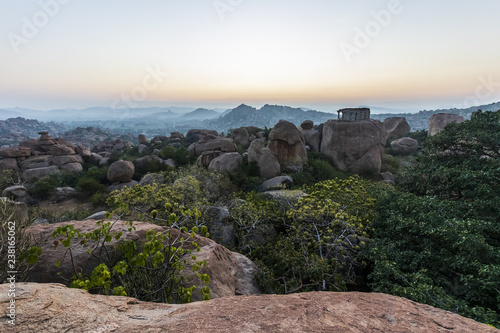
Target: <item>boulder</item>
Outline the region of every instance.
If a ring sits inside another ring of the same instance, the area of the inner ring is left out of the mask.
[[[19,167],[20,166],[22,170],[47,167],[51,165],[53,156],[49,155],[40,155],[36,156],[32,156],[19,163]]]
[[[84,144],[77,144],[75,148],[76,153],[82,156],[83,157],[90,157],[91,155],[91,150],[83,145]]]
[[[380,121],[371,119],[353,122],[332,120],[328,120],[323,126],[322,141],[320,150],[328,157],[333,165],[340,170],[360,174],[379,174],[380,172],[387,137],[387,133],[384,129]]]
[[[170,139],[183,139],[184,137],[184,135],[179,132],[171,132]]]
[[[314,124],[313,121],[309,120],[306,120],[300,125],[301,129],[305,130],[309,130],[314,128]]]
[[[27,157],[31,156],[31,149],[26,147],[16,147],[12,148],[4,148],[0,149],[0,157],[6,158],[10,158]]]
[[[201,139],[197,142],[189,146],[188,150],[192,156],[200,156],[204,152],[218,151],[224,153],[235,152],[237,151],[236,146],[233,140],[229,138],[220,137],[209,134]]]
[[[243,163],[243,159],[239,153],[235,152],[236,153],[229,153],[223,154],[217,157],[210,162],[208,169],[214,170],[223,175],[228,176],[236,176],[241,173],[242,169],[241,168]]]
[[[143,186],[156,184],[160,184],[164,183],[165,179],[164,175],[163,174],[153,173],[149,173],[142,177],[142,178],[139,183],[140,186]]]
[[[443,113],[438,113],[432,115],[429,120],[429,127],[428,136],[434,136],[445,128],[445,126],[451,123],[460,123],[465,121],[464,117],[453,114]]]
[[[80,289],[68,288],[61,284],[18,283],[16,285],[16,325],[9,324],[8,312],[0,323],[0,331],[13,333],[38,332],[50,333],[71,332],[118,332],[122,333],[153,332],[179,333],[196,332],[218,333],[239,332],[243,333],[258,332],[288,333],[311,332],[345,332],[349,333],[366,332],[405,332],[422,333],[451,331],[466,332],[497,333],[497,329],[454,313],[399,297],[380,293],[344,292],[313,292],[282,295],[236,296],[186,304],[171,304],[142,302],[130,297],[95,295]],[[0,305],[4,310],[10,305],[9,284],[0,284]]]
[[[139,144],[146,145],[150,144],[149,143],[145,135],[143,134],[139,134],[138,136],[138,140]]]
[[[290,188],[293,183],[293,179],[289,176],[278,176],[280,177],[275,177],[266,181],[259,186],[258,191],[259,192],[264,192],[269,191],[280,190],[288,188]]]
[[[392,117],[384,119],[383,126],[386,131],[388,136],[387,139],[389,142],[402,137],[410,133],[410,127],[408,123],[404,117]]]
[[[281,166],[277,158],[269,148],[261,149],[259,158],[257,162],[259,169],[260,177],[267,180],[280,175],[281,173]]]
[[[383,180],[382,182],[392,185],[396,185],[396,179],[394,175],[392,173],[388,172],[385,172],[380,174]]]
[[[15,200],[21,198],[28,196],[28,193],[25,187],[21,185],[14,185],[16,186],[11,186],[4,189],[2,193],[2,197],[13,197]]]
[[[141,153],[148,147],[144,144],[140,144],[138,147],[138,152]]]
[[[0,172],[4,171],[5,170],[13,170],[18,171],[19,169],[17,161],[15,158],[2,158],[4,159],[0,159]]]
[[[146,155],[146,156],[136,159],[133,163],[136,169],[140,170],[147,171],[148,168],[152,163],[163,164],[163,160],[159,157],[155,155]]]
[[[136,185],[140,183],[136,182],[138,181],[132,180],[129,182],[116,184],[110,185],[107,189],[108,192],[119,191],[125,187],[131,188]]]
[[[75,162],[71,163],[68,163],[61,166],[61,169],[66,171],[70,173],[78,173],[83,171],[83,169],[82,164]],[[79,156],[78,154],[77,156]]]
[[[100,162],[102,157],[99,154],[95,153],[91,153],[91,156],[89,158],[89,162],[94,163],[98,163]]]
[[[135,168],[133,162],[120,160],[121,161],[116,161],[111,164],[108,170],[107,177],[110,182],[116,182],[127,183],[131,181],[135,171]]]
[[[307,162],[307,155],[304,138],[294,124],[285,120],[280,120],[274,127],[269,136],[269,142],[268,147],[276,157],[281,166],[281,170],[284,170],[290,167],[296,167],[300,169],[303,164]]]
[[[51,159],[51,163],[56,166],[61,167],[66,164],[71,163],[76,163],[83,164],[83,159],[81,155],[62,155],[58,156],[53,156]]]
[[[249,163],[256,162],[260,159],[261,150],[266,147],[265,146],[265,138],[260,138],[252,141],[248,149],[248,161]]]
[[[231,136],[235,143],[239,144],[245,149],[249,147],[250,143],[249,137],[250,135],[246,128],[242,127],[240,128],[232,129],[231,132]]]
[[[192,143],[190,142],[194,142],[198,141],[207,135],[209,135],[218,136],[218,135],[217,131],[213,130],[196,129],[192,129],[187,132],[186,137],[186,141]]]
[[[208,219],[207,225],[210,235],[211,239],[214,239],[217,243],[222,245],[226,247],[235,248],[237,244],[236,237],[234,230],[233,224],[231,220],[231,216],[229,211],[227,207],[215,207],[211,206],[203,213],[204,217]]]
[[[65,145],[57,145],[59,146],[54,146],[50,148],[50,154],[55,156],[68,155],[72,155],[76,154],[75,149],[72,147]]]
[[[143,222],[133,222],[136,230],[129,233],[127,222],[118,220],[114,223],[113,230],[117,232],[124,232],[120,241],[127,241],[132,240],[137,243],[144,242],[146,232],[152,230],[166,234],[171,233],[172,239],[183,237],[187,240],[183,247],[187,249],[194,249],[193,242],[197,243],[201,248],[201,252],[195,252],[197,260],[207,260],[207,266],[200,268],[199,272],[209,274],[210,278],[210,286],[212,298],[227,297],[247,292],[256,293],[260,291],[254,282],[252,287],[247,286],[253,278],[253,271],[248,273],[248,267],[252,265],[247,258],[242,260],[239,256],[211,240],[197,235],[191,237],[187,234],[181,234],[178,229],[155,225]],[[64,284],[64,278],[69,278],[74,274],[69,259],[62,261],[58,268],[53,264],[62,259],[66,250],[62,245],[54,249],[54,239],[51,235],[56,228],[62,225],[72,225],[81,232],[91,232],[97,228],[95,219],[86,221],[74,221],[45,225],[38,225],[29,227],[27,232],[37,237],[32,241],[42,248],[42,253],[37,264],[28,274],[30,281],[41,283],[59,282]],[[76,267],[86,275],[91,273],[98,264],[94,258],[87,250],[95,245],[90,239],[86,245],[80,243],[72,245],[73,261]],[[192,261],[189,257],[190,262],[183,271],[186,274],[191,272]],[[109,243],[109,249],[117,246],[118,242],[113,238]],[[201,300],[201,295],[193,292],[193,300]],[[195,279],[195,285],[200,286],[204,283]]]
[[[53,165],[52,166],[25,170],[22,175],[22,178],[28,181],[31,181],[36,180],[59,171],[59,167]]]
[[[76,196],[77,192],[74,188],[70,187],[57,187],[55,192],[52,196],[50,200],[58,202],[67,200],[72,198]]]
[[[419,144],[417,140],[408,137],[404,137],[397,140],[391,142],[391,147],[395,153],[402,154],[410,154],[415,152],[418,150]]]
[[[23,141],[19,143],[19,147],[24,148],[29,148],[33,151],[32,152],[36,151],[41,152],[45,152],[45,150],[42,146],[42,144],[44,143],[34,139],[30,139],[30,140]]]
[[[320,150],[321,141],[322,133],[318,131],[315,129],[302,129],[301,132],[305,140],[306,145],[308,145],[313,152],[319,152]]]

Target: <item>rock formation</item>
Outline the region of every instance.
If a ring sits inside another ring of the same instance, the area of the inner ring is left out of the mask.
[[[286,170],[291,172],[300,170],[302,168],[303,164],[307,162],[307,154],[305,146],[305,140],[296,126],[292,123],[281,119],[274,127],[269,136],[269,142],[268,147],[276,157],[281,166],[281,171]]]
[[[321,147],[321,152],[328,156],[335,167],[343,171],[351,172],[359,174],[376,174],[380,173],[381,166],[387,137],[387,133],[384,129],[381,122],[377,120],[367,120],[351,122],[345,121],[329,120],[323,125],[323,129]]]
[[[16,288],[16,326],[9,324],[7,315],[0,322],[0,331],[13,333],[36,332],[52,333],[69,332],[115,332],[126,333],[149,332],[170,332],[243,333],[266,332],[280,333],[325,332],[406,332],[423,333],[452,331],[457,332],[470,332],[493,333],[499,331],[495,328],[458,315],[453,313],[398,297],[376,293],[365,293],[315,292],[284,295],[236,296],[186,304],[166,304],[141,302],[133,298],[112,296],[93,295],[83,290],[71,289],[59,284],[17,283]],[[2,309],[7,309],[10,300],[8,296],[9,284],[1,284],[0,289],[0,302]]]
[[[242,169],[243,160],[240,154],[236,152],[230,153],[223,154],[217,157],[210,162],[208,169],[214,170],[223,175],[228,176],[236,176],[241,173]]]
[[[429,120],[429,129],[428,134],[429,136],[433,136],[442,131],[447,124],[452,123],[460,123],[465,121],[464,117],[453,114],[443,113],[438,113],[432,115]]]
[[[395,153],[402,154],[410,154],[417,151],[419,146],[419,144],[417,140],[408,137],[404,137],[397,140],[391,142],[391,147]]]
[[[389,142],[402,137],[410,133],[410,127],[408,123],[404,117],[392,117],[384,119],[383,126],[388,135],[387,139]]]
[[[314,127],[313,122],[309,120],[305,120],[301,125],[301,133],[305,140],[306,145],[308,145],[313,152],[319,152],[320,150],[321,141],[322,133],[315,128]]]
[[[201,252],[195,252],[198,260],[207,260],[207,266],[201,268],[199,272],[210,276],[210,285],[212,298],[254,294],[260,292],[253,280],[253,275],[256,269],[252,262],[246,257],[241,258],[239,254],[230,251],[224,247],[205,237],[196,236],[193,240],[185,244],[185,248],[193,249],[192,242],[196,242],[201,248]],[[66,249],[60,245],[54,250],[54,238],[50,235],[58,226],[71,224],[81,232],[90,232],[97,228],[95,219],[85,221],[72,221],[55,224],[39,225],[32,226],[27,230],[33,237],[33,241],[42,248],[42,253],[37,264],[29,273],[30,281],[42,283],[57,282],[62,283],[74,274],[69,259],[62,262],[59,268],[55,266],[56,261],[61,260],[64,256]],[[118,232],[122,231],[123,235],[120,241],[127,241],[132,240],[138,243],[144,241],[146,232],[150,230],[166,233],[170,231],[173,238],[180,235],[179,229],[173,229],[143,222],[133,222],[137,230],[131,233],[127,232],[129,226],[123,221],[116,221],[112,230]],[[72,252],[75,265],[83,274],[88,276],[97,265],[96,261],[87,251],[94,243],[90,240],[87,245],[79,244],[74,244]],[[193,271],[190,268],[191,261],[182,272],[186,274]],[[108,246],[112,248],[117,246],[117,241],[112,239]],[[201,300],[201,295],[193,292],[193,300]],[[197,287],[202,287],[202,281],[194,280]],[[190,235],[184,234],[180,237],[188,239]],[[189,254],[185,259],[191,260]]]
[[[208,134],[198,141],[190,145],[188,148],[189,151],[192,156],[199,156],[197,164],[207,167],[209,166],[211,161],[217,157],[225,153],[236,152],[237,150],[236,146],[233,140],[229,138],[215,136],[211,134]]]
[[[133,163],[129,161],[124,161],[120,160],[120,161],[113,162],[110,166],[108,170],[107,177],[110,182],[117,183],[126,183],[131,181],[135,171],[135,167]]]

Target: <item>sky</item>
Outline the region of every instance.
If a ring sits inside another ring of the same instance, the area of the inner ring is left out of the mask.
[[[306,0],[70,0],[0,0],[0,108],[20,107],[44,110],[59,108],[166,106],[180,106],[229,108],[244,103],[258,107],[264,104],[275,104],[314,108],[324,111],[364,105],[384,107],[399,111],[472,106],[500,101],[500,47],[497,24],[500,0],[467,1],[461,0]]]

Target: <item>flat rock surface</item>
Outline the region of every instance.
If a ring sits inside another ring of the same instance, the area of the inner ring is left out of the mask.
[[[68,332],[118,332],[122,333],[133,332],[216,332],[220,333],[281,332],[426,332],[500,332],[491,327],[443,310],[413,302],[405,299],[384,294],[316,292],[287,295],[236,296],[182,305],[161,304],[140,302],[133,298],[92,295],[83,290],[71,289],[59,284],[18,283],[16,287],[16,326],[9,325],[4,314],[0,323],[0,332]],[[8,303],[8,285],[2,284],[0,288],[0,301],[3,315]]]

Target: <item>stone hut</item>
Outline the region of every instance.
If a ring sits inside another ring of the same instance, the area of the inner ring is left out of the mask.
[[[370,109],[368,108],[345,108],[337,111],[338,113],[338,119],[340,120],[349,121],[353,121],[366,120],[370,119]]]

